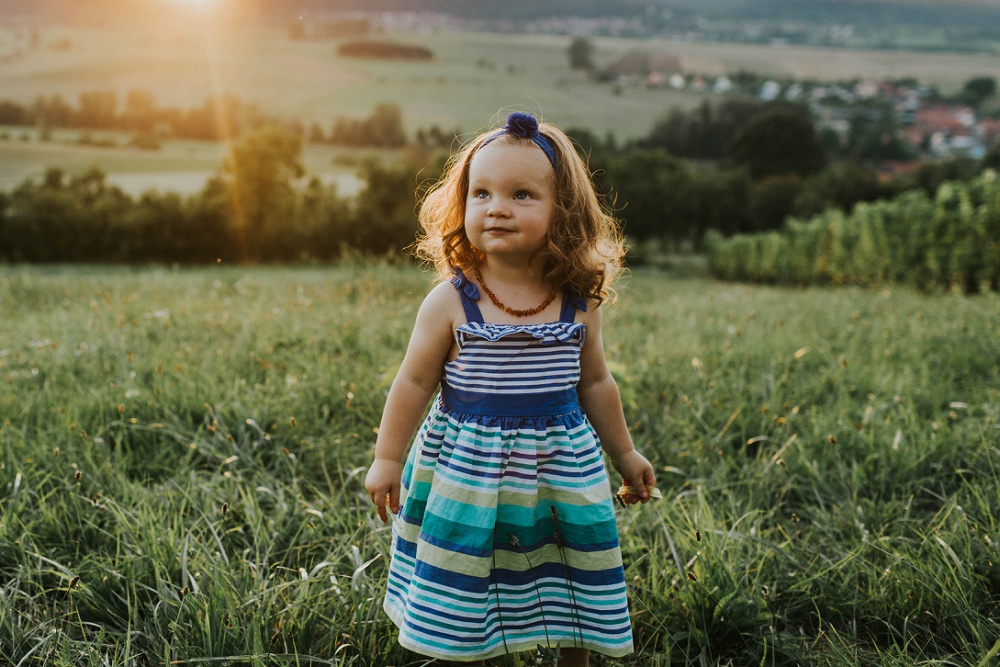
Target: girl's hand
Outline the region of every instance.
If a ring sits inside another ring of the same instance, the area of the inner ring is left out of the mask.
[[[399,503],[401,483],[402,463],[393,460],[376,458],[368,471],[365,481],[365,488],[376,508],[378,516],[383,523],[387,522],[388,518],[386,511],[388,507],[394,515],[400,511]]]
[[[648,460],[637,451],[633,449],[611,460],[613,466],[623,478],[623,484],[632,488],[636,495],[625,495],[621,500],[628,505],[637,502],[647,503],[651,497],[650,489],[654,488],[656,484],[652,466]]]

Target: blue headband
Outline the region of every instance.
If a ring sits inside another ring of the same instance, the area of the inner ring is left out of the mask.
[[[504,127],[483,141],[478,148],[480,149],[501,136],[509,134],[517,137],[529,139],[544,151],[554,170],[557,164],[555,152],[552,145],[546,137],[539,133],[537,120],[530,114],[518,112],[514,112],[509,115]]]

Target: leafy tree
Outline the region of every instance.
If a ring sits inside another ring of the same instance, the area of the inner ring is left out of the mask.
[[[899,160],[903,161],[915,159],[917,155],[914,148],[902,133],[895,113],[887,103],[880,107],[859,110],[852,115],[849,122],[849,129],[843,151],[854,160]]]
[[[983,168],[991,168],[996,170],[1000,170],[1000,139],[998,139],[990,148],[983,157],[982,164]]]
[[[33,106],[32,112],[36,121],[47,127],[63,127],[73,125],[75,118],[75,112],[71,105],[58,94],[48,98],[39,95]]]
[[[222,168],[222,178],[229,198],[232,230],[237,246],[237,256],[243,261],[258,261],[264,258],[265,249],[280,238],[294,210],[293,182],[305,174],[301,160],[302,145],[300,135],[269,125],[250,133],[233,146]]]
[[[793,208],[793,204],[804,188],[801,177],[796,174],[780,174],[766,177],[754,183],[750,191],[747,203],[747,212],[754,232],[780,228]]]
[[[718,159],[724,157],[727,146],[737,131],[767,107],[755,98],[740,96],[730,96],[715,104],[705,101],[695,109],[689,110],[674,108],[654,124],[647,138],[641,142],[643,146],[665,148],[672,154],[681,157],[701,159]]]
[[[962,91],[963,98],[970,104],[977,107],[983,101],[993,96],[997,90],[997,83],[996,79],[990,76],[979,76],[969,79],[964,85]]]
[[[150,130],[155,123],[156,115],[156,103],[153,94],[143,90],[131,90],[126,94],[125,107],[123,120],[126,126],[134,130]]]
[[[359,147],[400,148],[407,143],[400,108],[396,104],[382,103],[376,106],[369,118],[361,119],[337,118],[330,133],[330,144]]]
[[[402,115],[399,106],[391,103],[381,103],[376,106],[368,120],[368,130],[371,144],[382,148],[398,148],[406,145],[406,137],[403,128]]]
[[[32,121],[31,114],[29,110],[17,103],[5,100],[0,102],[0,125],[30,125]]]
[[[788,174],[807,176],[821,171],[826,166],[826,156],[812,119],[807,109],[790,105],[776,107],[757,115],[737,132],[727,149],[728,158],[736,165],[747,167],[755,180],[775,175]]]
[[[567,52],[571,69],[577,69],[592,72],[596,69],[593,60],[595,48],[591,40],[585,37],[575,37],[570,44]]]
[[[876,171],[857,162],[846,161],[811,177],[804,182],[801,192],[796,198],[789,213],[798,217],[809,217],[830,208],[835,208],[847,213],[859,202],[870,202],[895,196],[899,191],[898,185],[880,182]]]
[[[661,149],[631,149],[614,156],[609,162],[607,172],[602,181],[602,189],[610,194],[617,209],[618,216],[623,220],[625,233],[635,240],[664,239],[680,240],[689,236],[691,232],[691,201],[688,195],[691,182],[690,172],[682,162]]]
[[[78,113],[79,123],[82,127],[105,128],[114,127],[117,114],[118,98],[116,92],[112,90],[81,93],[79,99],[80,108]]]
[[[947,181],[965,181],[973,179],[981,170],[980,162],[969,158],[954,158],[954,159],[937,162],[928,162],[922,163],[915,173],[908,177],[903,183],[903,189],[920,188],[929,196],[934,196],[940,186]]]
[[[412,195],[418,182],[419,166],[408,162],[390,167],[384,166],[372,159],[362,164],[361,175],[368,185],[356,196],[353,227],[346,240],[350,246],[369,252],[384,253],[397,252],[413,243],[418,226],[416,211],[416,202]]]
[[[693,172],[693,182],[688,196],[690,200],[691,214],[690,220],[691,236],[697,246],[701,246],[708,231],[714,229],[727,235],[751,229],[747,211],[747,204],[752,183],[748,173],[745,169],[728,170],[720,169],[713,169],[700,172]]]

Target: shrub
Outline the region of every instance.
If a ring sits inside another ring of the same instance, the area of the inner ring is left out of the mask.
[[[988,170],[972,182],[946,182],[938,188],[932,200],[919,189],[901,194],[892,200],[859,204],[849,215],[833,208],[807,220],[789,220],[780,232],[741,234],[725,239],[719,234],[711,234],[706,245],[709,269],[722,279],[801,284],[834,284],[877,285],[887,283],[909,283],[923,290],[947,290],[968,293],[1000,289],[1000,188],[995,171]]]
[[[348,57],[382,59],[427,61],[435,58],[432,50],[422,46],[410,45],[386,41],[366,40],[347,42],[340,45],[337,50],[339,55]]]

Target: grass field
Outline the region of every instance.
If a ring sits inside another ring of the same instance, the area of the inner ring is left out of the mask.
[[[79,141],[83,132],[79,130],[55,130],[49,142],[39,142],[38,130],[0,126],[0,133],[6,133],[10,138],[0,141],[0,191],[9,191],[29,178],[38,179],[48,167],[57,166],[70,176],[77,176],[96,166],[108,174],[108,181],[135,196],[151,190],[192,194],[202,190],[207,179],[218,172],[226,155],[226,145],[216,142],[181,140],[164,140],[160,150],[146,151],[126,147],[132,137],[129,133],[108,131],[88,132],[94,142],[107,139],[117,144],[117,148],[80,145]],[[357,163],[367,155],[386,157],[384,152],[341,148],[307,143],[303,148],[302,163],[306,170],[306,178],[316,177],[325,183],[335,183],[341,196],[354,196],[365,184],[358,174]]]
[[[259,104],[263,112],[327,125],[336,115],[365,116],[381,100],[399,104],[410,129],[435,125],[471,132],[486,126],[499,110],[513,107],[542,114],[564,127],[581,126],[627,139],[646,134],[652,122],[672,106],[691,107],[702,95],[682,91],[629,88],[617,96],[609,84],[596,84],[569,68],[567,53],[570,37],[547,35],[468,33],[451,31],[391,34],[384,38],[431,47],[435,60],[416,63],[352,59],[336,55],[336,41],[290,41],[283,30],[205,33],[199,25],[173,29],[137,25],[123,31],[48,28],[41,31],[43,46],[67,37],[73,46],[65,52],[42,48],[4,65],[0,75],[3,97],[30,104],[38,95],[60,94],[74,102],[81,91],[116,89],[123,95],[130,89],[149,90],[161,106],[199,107],[210,94],[227,91]],[[677,56],[685,72],[712,75],[748,70],[777,76],[834,80],[912,76],[952,92],[972,76],[1000,74],[1000,55],[958,54],[770,47],[757,45],[596,38],[595,62],[602,67],[626,52],[636,50]],[[16,43],[9,28],[7,43]]]
[[[0,663],[15,665],[426,665],[394,645],[391,625],[380,611],[389,535],[371,511],[362,483],[385,393],[401,357],[420,298],[430,287],[424,274],[405,266],[349,263],[338,267],[164,269],[0,266]],[[794,290],[745,286],[644,269],[633,274],[606,315],[606,346],[637,445],[655,462],[664,501],[618,512],[638,653],[626,660],[595,660],[595,665],[995,665],[1000,646],[1000,297],[923,296],[908,290]]]
[[[391,34],[386,38],[428,46],[436,53],[433,62],[419,63],[364,60],[339,57],[333,41],[299,42],[289,40],[283,29],[209,33],[200,26],[134,26],[126,30],[41,28],[39,50],[26,49],[23,29],[0,27],[0,58],[19,52],[0,67],[0,97],[29,105],[39,96],[59,95],[76,106],[80,92],[116,89],[122,105],[128,90],[151,91],[159,106],[200,107],[209,96],[228,92],[258,104],[264,113],[329,129],[337,116],[366,117],[380,101],[398,104],[409,131],[434,126],[469,133],[495,124],[511,109],[532,111],[566,128],[581,127],[626,140],[646,135],[654,122],[673,107],[690,108],[704,100],[704,93],[627,86],[618,95],[610,83],[596,83],[568,67],[568,37],[451,32]],[[952,92],[974,75],[1000,76],[1000,55],[911,53],[895,51],[867,51],[597,38],[595,60],[600,67],[633,50],[677,56],[683,70],[712,76],[749,70],[778,77],[835,80],[912,76]],[[0,189],[6,189],[55,165],[79,174],[94,163],[110,174],[110,180],[134,194],[150,189],[195,192],[215,170],[223,152],[221,145],[166,141],[162,151],[154,153],[82,147],[59,141],[46,145],[19,141],[35,131],[11,128],[11,141],[0,141]],[[351,195],[360,186],[353,170],[334,163],[335,149],[309,146],[305,155],[308,171]],[[49,47],[68,39],[69,50],[55,50]]]

